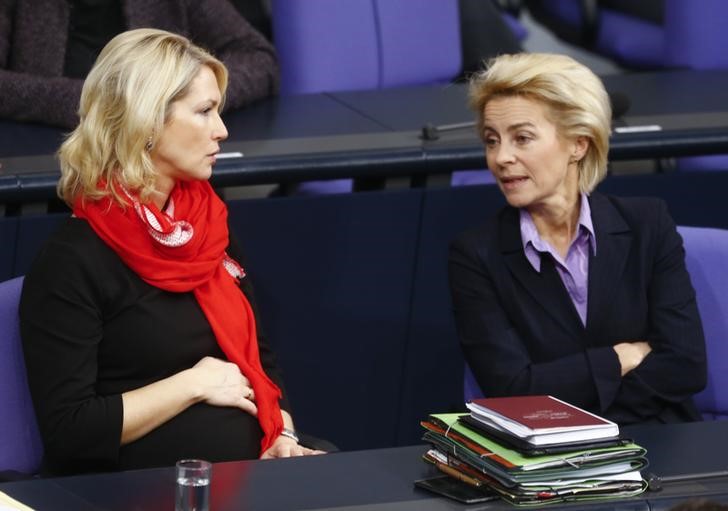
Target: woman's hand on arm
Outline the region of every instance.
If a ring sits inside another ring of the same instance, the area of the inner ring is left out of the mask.
[[[290,457],[312,455],[325,454],[324,451],[312,449],[302,446],[292,438],[280,434],[272,446],[261,455],[261,459],[285,458]],[[284,426],[286,428],[293,431],[294,427],[291,415],[284,410],[281,410]]]
[[[618,343],[613,347],[617,355],[620,364],[622,377],[640,365],[644,359],[652,350],[648,342],[644,341],[629,341]]]
[[[257,417],[257,408],[254,402],[254,396],[248,380],[233,363],[206,356],[193,367],[151,384],[122,394],[123,410],[123,420],[121,440],[122,445],[128,444],[152,431],[194,404],[204,402],[214,406],[236,407]]]

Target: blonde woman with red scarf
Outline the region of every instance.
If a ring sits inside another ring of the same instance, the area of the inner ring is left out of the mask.
[[[21,303],[21,327],[29,381],[45,448],[45,471],[56,474],[172,465],[177,459],[194,457],[217,461],[295,456],[319,453],[298,444],[271,350],[258,335],[251,288],[228,232],[226,207],[207,182],[227,131],[219,115],[227,83],[227,71],[221,62],[183,37],[159,30],[141,29],[119,34],[105,47],[85,82],[80,105],[80,123],[58,151],[63,172],[57,189],[74,213],[48,241],[26,276]]]

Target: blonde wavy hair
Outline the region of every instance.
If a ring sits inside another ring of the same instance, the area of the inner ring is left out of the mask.
[[[606,175],[611,123],[611,106],[609,97],[601,81],[590,69],[566,55],[539,53],[523,53],[499,56],[490,60],[484,70],[477,73],[471,78],[469,88],[469,105],[478,115],[477,125],[479,134],[483,137],[484,110],[487,103],[495,97],[520,96],[540,102],[547,107],[547,118],[556,126],[558,135],[570,141],[583,136],[590,142],[585,156],[578,162],[580,192],[590,193]]]
[[[96,200],[110,195],[122,205],[126,202],[112,184],[117,183],[139,194],[141,200],[146,202],[155,190],[156,172],[149,153],[170,116],[172,104],[186,95],[192,82],[204,65],[213,71],[224,100],[228,77],[224,64],[203,49],[193,44],[186,37],[155,29],[136,29],[119,34],[104,47],[84,83],[79,108],[80,123],[61,145],[58,154],[61,166],[61,176],[57,188],[58,195],[71,207],[77,198]]]

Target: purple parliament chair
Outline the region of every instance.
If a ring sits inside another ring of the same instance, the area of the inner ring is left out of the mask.
[[[728,272],[725,267],[728,260],[728,230],[709,228],[679,226],[678,230],[683,238],[686,252],[686,263],[696,295],[705,335],[708,367],[708,382],[706,388],[694,397],[696,406],[706,420],[728,419],[728,296],[725,292],[728,288]],[[484,395],[467,364],[464,373],[464,397],[466,402]]]
[[[20,277],[0,283],[0,463],[0,479],[16,479],[34,475],[39,469],[43,454],[43,449],[27,381],[19,329],[18,307],[23,278]]]
[[[700,70],[728,68],[728,52],[723,50],[728,44],[728,3],[723,0],[641,0],[637,2],[630,0],[525,0],[531,14],[561,38],[612,59],[622,66],[634,69],[659,69],[682,68]],[[675,159],[676,168],[681,171],[728,170],[728,155],[718,155],[681,157]]]
[[[272,0],[273,35],[281,70],[281,91],[282,95],[361,90],[373,90],[405,86],[450,83],[461,71],[463,63],[460,5],[457,0],[348,0]],[[296,190],[300,196],[352,192],[352,180],[345,179],[302,183]],[[452,182],[454,186],[492,182],[491,174],[481,171],[454,172]],[[502,13],[506,26],[519,41],[526,37],[525,27],[506,13]],[[494,7],[483,12],[490,14],[498,9]]]
[[[723,0],[655,0],[635,2],[630,0],[526,0],[525,4],[533,16],[564,40],[583,46],[592,51],[610,58],[625,67],[642,69],[679,68],[702,69],[723,69],[728,67],[728,54],[722,50],[728,42],[728,35],[725,30],[728,19],[728,4]]]
[[[464,370],[464,399],[466,403],[478,398],[484,397],[484,394],[476,380],[468,364],[466,362]]]
[[[728,293],[728,272],[725,265],[728,260],[728,230],[721,229],[679,226],[678,230],[683,238],[686,252],[686,263],[696,295],[705,335],[708,369],[708,382],[706,388],[695,396],[695,404],[706,419],[728,419]]]
[[[401,86],[448,82],[459,73],[461,66],[459,15],[457,1],[450,0],[381,0],[272,0],[272,19],[275,44],[281,69],[281,94],[292,94],[379,89]]]
[[[460,72],[462,60],[461,53],[458,2],[452,0],[375,0],[272,0],[273,35],[281,71],[281,95],[361,90],[373,90],[402,86],[449,82]],[[352,179],[302,182],[297,188],[297,195],[314,195],[352,192]]]

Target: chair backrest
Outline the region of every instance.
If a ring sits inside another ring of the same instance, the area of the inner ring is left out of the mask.
[[[462,64],[458,3],[454,0],[348,0],[273,0],[272,7],[273,35],[281,69],[281,94],[289,94],[378,89],[398,86],[448,82],[459,73]]]
[[[725,28],[728,23],[728,3],[723,0],[693,0],[689,2],[682,0],[665,0],[664,41],[664,63],[666,67],[687,67],[693,69],[728,69],[728,54],[723,50],[728,42],[728,33]]]
[[[706,388],[694,397],[696,405],[706,419],[728,418],[728,296],[725,291],[728,287],[728,273],[725,268],[728,257],[728,230],[710,228],[688,227],[680,226],[678,230],[683,238],[686,252],[686,262],[693,286],[696,292],[698,305],[705,333],[708,369],[708,382]]]
[[[466,403],[475,399],[478,398],[484,397],[484,393],[475,379],[474,375],[468,364],[466,362],[464,370],[464,398]]]
[[[28,386],[19,330],[18,307],[23,277],[20,277],[0,283],[0,474],[4,472],[15,472],[26,475],[32,475],[38,471],[43,453],[42,443],[39,432]]]
[[[728,296],[725,291],[728,287],[728,272],[725,268],[728,260],[728,230],[712,228],[679,226],[678,230],[683,238],[686,252],[686,263],[696,295],[705,335],[708,369],[708,382],[706,388],[694,398],[697,407],[705,419],[728,419]],[[464,397],[466,402],[484,395],[466,363],[464,378]]]
[[[532,14],[561,37],[570,42],[583,45],[628,67],[647,68],[661,68],[684,67],[692,69],[724,69],[728,67],[728,54],[722,50],[728,42],[728,34],[724,28],[728,22],[728,3],[723,0],[665,0],[661,2],[651,2],[611,1],[587,2],[583,0],[528,0],[527,4]],[[596,10],[584,9],[590,3],[599,4]],[[639,11],[652,10],[652,16],[642,15]],[[587,11],[594,18],[587,20]]]

